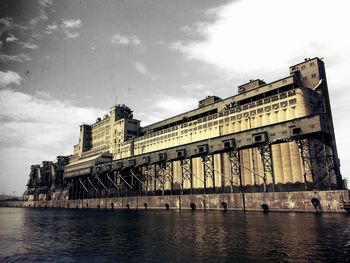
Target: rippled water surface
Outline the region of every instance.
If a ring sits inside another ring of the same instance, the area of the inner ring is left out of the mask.
[[[0,262],[7,262],[349,262],[350,252],[350,216],[341,214],[325,214],[321,215],[297,213],[253,213],[208,211],[210,212],[196,211],[136,210],[74,210],[52,209],[0,208]]]

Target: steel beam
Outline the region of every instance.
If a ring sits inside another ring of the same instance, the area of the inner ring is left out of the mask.
[[[146,190],[146,196],[148,192],[152,192],[154,196],[155,194],[156,196],[156,187],[157,183],[156,172],[156,168],[154,164],[150,164],[150,165],[145,166],[145,170],[144,171],[146,176],[144,176],[147,187]]]
[[[86,187],[82,181],[81,178],[79,178],[79,182],[86,192],[89,193],[88,189]]]
[[[272,154],[271,145],[267,142],[263,143],[260,143],[258,146],[258,150],[260,154],[263,165],[263,172],[264,192],[266,192],[268,191],[267,186],[267,178],[270,177],[271,177],[272,181],[272,190],[274,193],[275,189],[275,179],[273,169]]]
[[[181,194],[185,193],[184,192],[184,183],[187,181],[189,181],[190,185],[190,194],[193,194],[193,177],[192,162],[192,158],[186,158],[180,160],[181,172]]]
[[[321,190],[326,189],[332,189],[332,178],[335,178],[337,186],[338,184],[337,179],[337,175],[335,165],[334,155],[332,150],[330,138],[323,134],[317,137],[310,138],[310,143],[312,144],[311,153],[312,154],[311,158],[313,166],[313,170],[318,172],[314,174],[314,187]]]
[[[235,192],[234,191],[234,182],[239,182],[235,184],[240,186],[240,192],[243,192],[243,187],[242,176],[240,166],[240,153],[239,149],[234,148],[227,152],[228,159],[230,163],[230,177],[231,193]]]
[[[170,182],[171,188],[171,195],[173,192],[173,167],[172,162],[163,162],[158,164],[159,168],[157,173],[159,185],[162,191],[162,195],[164,195],[166,182]]]
[[[133,188],[123,177],[120,173],[121,172],[117,172],[117,176],[121,179],[126,186],[132,190],[133,190]]]
[[[215,177],[214,164],[214,160],[213,155],[210,154],[208,155],[201,156],[203,165],[204,175],[204,193],[206,193],[207,185],[207,181],[208,179],[212,181],[213,189],[214,194],[216,192],[215,185]]]
[[[305,190],[311,190],[309,189],[309,185],[308,181],[312,183],[312,189],[316,188],[315,187],[314,170],[313,172],[312,157],[311,159],[309,140],[306,138],[297,137],[296,140],[295,140],[298,146],[299,150],[300,157],[302,162],[303,170],[304,186]]]

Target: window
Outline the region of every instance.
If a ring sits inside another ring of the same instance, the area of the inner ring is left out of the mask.
[[[291,105],[296,104],[297,100],[296,99],[292,99],[290,100],[289,101],[289,105]]]
[[[312,78],[316,78],[316,74],[312,74],[311,76]]]
[[[310,63],[310,67],[312,67],[316,65],[314,64],[316,63],[312,62]]]
[[[271,101],[270,98],[265,98],[264,101],[264,103],[269,103]]]
[[[302,67],[301,65],[301,70],[304,70],[305,69],[305,65],[303,65]]]
[[[288,96],[292,96],[296,94],[295,90],[290,90],[292,91],[288,91]]]
[[[287,96],[286,92],[284,92],[280,94],[280,99],[286,98]]]
[[[272,97],[271,100],[274,101],[278,100],[278,95],[276,95]]]

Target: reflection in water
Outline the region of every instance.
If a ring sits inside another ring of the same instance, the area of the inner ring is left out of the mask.
[[[93,210],[34,209],[0,208],[0,261],[9,262],[19,261],[34,262],[150,262],[251,262],[281,262],[340,261],[347,262],[349,256],[350,240],[350,216],[341,214],[325,214],[321,215],[294,213],[253,213],[211,211],[207,212],[152,210],[117,210],[111,211]]]

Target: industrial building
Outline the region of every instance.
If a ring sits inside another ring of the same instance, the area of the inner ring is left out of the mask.
[[[239,86],[237,95],[224,99],[214,96],[210,96],[199,101],[198,108],[144,127],[133,117],[132,110],[124,105],[113,106],[105,116],[97,119],[95,123],[80,125],[79,141],[73,148],[73,154],[58,165],[61,172],[52,169],[51,176],[42,176],[51,164],[43,164],[43,168],[32,166],[27,195],[39,199],[38,193],[47,193],[39,198],[46,201],[51,198],[84,199],[109,197],[235,193],[309,191],[318,190],[343,189],[336,144],[324,62],[316,57],[290,67],[288,76],[269,83],[256,79]],[[40,191],[34,196],[36,190],[41,181]],[[60,179],[46,179],[60,175]],[[39,169],[41,174],[40,178],[36,175]],[[56,186],[51,188],[54,180]]]

